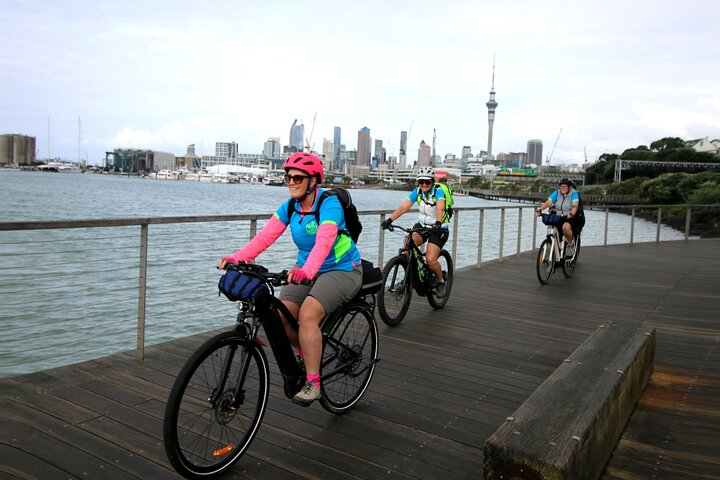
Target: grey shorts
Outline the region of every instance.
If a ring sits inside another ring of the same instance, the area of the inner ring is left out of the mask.
[[[353,298],[358,292],[362,285],[362,266],[353,266],[353,271],[331,271],[319,274],[312,285],[290,284],[282,287],[279,298],[283,301],[290,301],[300,306],[308,295],[314,297],[324,308],[326,315],[330,314]],[[300,268],[297,264],[295,268]]]

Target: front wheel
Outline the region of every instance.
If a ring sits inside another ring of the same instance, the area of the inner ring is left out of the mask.
[[[330,323],[330,330],[325,338],[320,370],[321,378],[321,405],[328,411],[335,414],[343,413],[353,407],[362,397],[372,378],[378,358],[378,335],[376,323],[371,311],[363,304],[350,304],[339,311],[337,315]]]
[[[400,255],[390,259],[383,269],[384,286],[378,294],[378,312],[383,322],[389,326],[396,326],[401,322],[408,311],[412,295],[411,274],[409,266],[409,260],[407,255]]]
[[[563,273],[566,278],[571,278],[574,274],[579,256],[580,252],[581,244],[580,238],[579,236],[575,238],[575,252],[571,258],[566,258],[562,265]]]
[[[541,284],[547,285],[553,272],[553,250],[551,241],[549,239],[545,239],[541,244],[537,254],[536,267],[537,277]]]
[[[443,289],[439,292],[434,289],[428,292],[427,299],[429,304],[435,309],[440,309],[446,304],[449,298],[453,282],[453,262],[450,253],[445,250],[442,250],[437,260],[440,262],[445,282]]]
[[[225,332],[206,341],[188,360],[176,378],[166,405],[163,429],[165,449],[170,462],[176,471],[187,478],[210,478],[225,472],[242,456],[256,435],[267,406],[269,387],[269,367],[264,351],[235,332]]]

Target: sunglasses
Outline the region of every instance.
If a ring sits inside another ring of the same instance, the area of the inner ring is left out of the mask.
[[[429,185],[433,183],[432,180],[426,179],[418,179],[417,181],[419,185]]]
[[[293,175],[285,174],[284,177],[285,181],[289,184],[291,181],[296,184],[302,183],[306,178],[310,177],[306,175]]]

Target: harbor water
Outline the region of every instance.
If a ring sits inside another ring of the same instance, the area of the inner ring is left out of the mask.
[[[138,305],[139,226],[122,227],[0,231],[0,326],[5,334],[0,341],[0,377],[57,367],[136,348]],[[161,180],[103,175],[0,171],[0,222],[259,214],[266,219],[287,197],[287,188],[250,184],[228,184],[179,180]],[[178,223],[149,226],[144,345],[150,345],[233,324],[236,312],[235,305],[217,295],[217,259],[240,248],[250,237],[249,221]],[[458,231],[452,231],[447,250],[457,235],[456,269],[516,253],[518,216],[517,204],[503,204],[465,196],[456,196],[456,208],[510,206],[504,221],[504,243],[499,245],[501,214],[499,210],[485,210],[481,230],[478,211],[458,212]],[[358,211],[394,210],[408,192],[361,188],[351,190]],[[288,232],[257,260],[272,270],[290,269],[296,253]],[[379,214],[361,216],[364,228],[358,245],[364,258],[379,264]],[[582,245],[603,244],[605,213],[588,211]],[[546,233],[540,223],[534,239],[532,209],[526,206],[522,220],[521,251],[531,250]],[[628,243],[629,216],[611,214],[608,243]],[[636,242],[656,240],[656,225],[636,218],[634,237]],[[400,234],[385,232],[384,261],[394,254],[402,241]],[[661,240],[683,239],[681,232],[662,227]],[[396,222],[408,226],[415,222],[416,215],[412,211]],[[478,235],[482,231],[482,258],[478,260]]]

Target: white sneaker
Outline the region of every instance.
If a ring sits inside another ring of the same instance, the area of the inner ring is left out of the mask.
[[[571,258],[574,256],[575,250],[574,243],[572,244],[568,244],[566,247],[566,249],[565,254],[566,258]]]
[[[308,406],[315,400],[321,398],[321,392],[320,388],[310,381],[307,381],[301,390],[293,397],[292,401],[297,404],[304,406]]]

